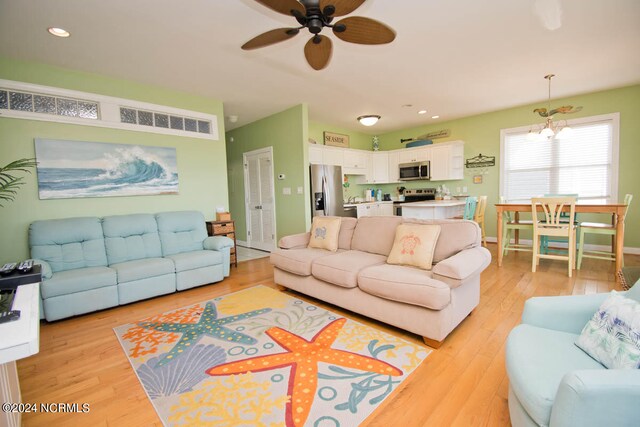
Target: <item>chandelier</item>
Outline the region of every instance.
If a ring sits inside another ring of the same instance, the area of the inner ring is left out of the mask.
[[[548,80],[548,108],[539,108],[533,109],[534,113],[538,113],[542,117],[546,119],[544,124],[539,126],[538,130],[530,129],[527,138],[534,141],[541,138],[549,140],[553,138],[563,139],[569,137],[571,133],[571,129],[567,124],[566,120],[562,120],[554,122],[552,117],[556,114],[568,114],[578,112],[583,109],[580,107],[574,107],[570,105],[562,106],[552,110],[550,105],[551,101],[551,79],[556,75],[552,74],[549,74],[543,77]]]

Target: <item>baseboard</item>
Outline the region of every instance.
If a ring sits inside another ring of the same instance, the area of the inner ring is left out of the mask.
[[[238,246],[247,247],[248,247],[248,243],[245,241],[241,241],[243,240],[236,239],[236,243]]]
[[[584,246],[585,250],[590,251],[609,251],[611,248],[611,246],[605,245],[585,244]],[[636,247],[624,247],[623,254],[640,255],[640,248]],[[557,242],[553,242],[553,246],[564,248],[568,247],[566,243]],[[529,239],[519,239],[519,242],[526,245],[531,245],[532,241]],[[497,243],[497,237],[486,237],[487,242]],[[511,239],[512,243],[515,240]]]

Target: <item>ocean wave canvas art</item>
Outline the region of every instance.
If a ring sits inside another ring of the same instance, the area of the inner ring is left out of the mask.
[[[178,194],[178,178],[176,148],[160,147],[92,142],[40,139],[35,139],[39,195],[40,199],[76,198],[91,197]]]

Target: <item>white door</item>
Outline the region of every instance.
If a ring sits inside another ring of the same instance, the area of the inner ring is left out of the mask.
[[[247,228],[247,243],[249,247],[269,251],[273,250],[275,246],[275,217],[273,160],[272,147],[243,153],[245,194],[245,205]]]

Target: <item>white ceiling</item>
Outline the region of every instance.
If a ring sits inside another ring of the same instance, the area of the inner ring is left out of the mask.
[[[395,41],[389,45],[367,46],[346,43],[324,30],[335,41],[332,61],[324,71],[314,71],[305,61],[303,48],[310,35],[305,32],[283,43],[253,51],[241,51],[242,43],[269,29],[294,26],[294,19],[269,10],[253,0],[0,0],[0,55],[111,76],[216,98],[224,102],[225,116],[238,115],[238,122],[224,124],[229,130],[304,102],[309,104],[310,119],[368,133],[381,133],[436,121],[429,118],[437,113],[442,121],[525,104],[545,101],[548,92],[544,74],[555,73],[551,96],[560,97],[640,83],[640,0],[369,0],[352,14],[381,20],[398,32]],[[548,30],[534,10],[534,2],[559,3],[562,10],[562,25],[558,30]],[[384,118],[372,128],[363,128],[354,118],[363,114],[379,114]],[[73,35],[67,39],[52,38],[45,30],[50,26],[64,27]],[[426,115],[418,116],[419,109],[429,110]]]

